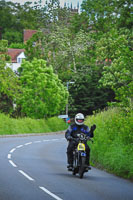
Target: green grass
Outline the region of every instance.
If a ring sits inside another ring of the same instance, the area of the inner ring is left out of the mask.
[[[119,176],[126,178],[133,179],[133,113],[131,112],[126,115],[121,111],[116,108],[114,109],[110,109],[106,111],[87,117],[85,122],[89,127],[94,124],[98,125],[94,134],[94,144],[89,144],[91,147],[91,161],[94,166],[104,169]],[[8,134],[10,135],[14,134],[33,133],[45,133],[58,131],[62,130],[66,130],[68,126],[66,124],[63,120],[56,117],[53,117],[46,120],[42,119],[37,120],[28,118],[13,119],[6,115],[0,113],[0,135],[4,135]]]
[[[42,119],[37,120],[28,118],[23,118],[17,119],[11,118],[8,116],[4,114],[0,113],[0,135],[22,134],[27,133],[43,133],[59,131],[64,130],[68,127],[67,126],[65,122],[63,120],[56,117],[53,117],[46,120]]]
[[[131,112],[126,115],[123,112],[116,108],[114,108],[94,115],[89,117],[86,120],[86,124],[90,127],[94,122],[97,126],[95,133],[94,142],[91,146],[91,161],[95,167],[96,166],[97,166],[115,174],[122,177],[133,179],[133,119],[132,112]]]

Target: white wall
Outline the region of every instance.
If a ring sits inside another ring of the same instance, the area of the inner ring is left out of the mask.
[[[26,58],[24,52],[23,52],[19,54],[17,58],[17,63],[22,63],[22,59],[25,59]]]
[[[7,63],[6,66],[11,68],[14,72],[17,72],[19,67],[21,66],[21,63]]]

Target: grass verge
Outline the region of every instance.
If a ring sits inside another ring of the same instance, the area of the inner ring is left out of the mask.
[[[90,143],[91,149],[91,160],[94,165],[104,169],[117,175],[126,178],[133,179],[133,125],[133,113],[131,112],[127,114],[123,113],[120,109],[116,108],[112,109],[110,109],[106,111],[90,116],[86,119],[86,123],[89,127],[94,124],[98,125],[95,131],[94,143],[91,145]]]
[[[53,117],[46,120],[42,119],[37,120],[29,118],[23,118],[17,119],[11,118],[8,116],[4,114],[0,113],[0,135],[9,135],[16,134],[33,133],[41,133],[54,132],[63,130],[67,129],[67,125],[66,124],[63,120],[56,117]]]

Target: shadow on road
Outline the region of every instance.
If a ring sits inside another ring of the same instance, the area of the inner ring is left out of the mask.
[[[102,182],[108,179],[108,177],[96,176],[92,176],[92,175],[88,173],[87,175],[87,173],[85,174],[84,175],[83,179],[93,181]],[[66,171],[66,173],[51,173],[53,174],[49,173],[52,175],[57,176],[55,175],[64,177],[69,178],[78,178],[79,180],[79,175],[77,174],[78,175],[74,175],[71,173]]]

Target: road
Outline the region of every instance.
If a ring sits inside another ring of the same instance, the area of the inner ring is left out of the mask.
[[[78,175],[74,176],[69,172],[67,171],[66,164],[66,152],[67,142],[64,138],[64,134],[55,134],[51,135],[19,137],[0,138],[0,200],[67,200],[133,200],[133,183],[129,181],[122,179],[110,174],[100,170],[92,168],[92,170],[85,174],[83,179],[79,179]]]

